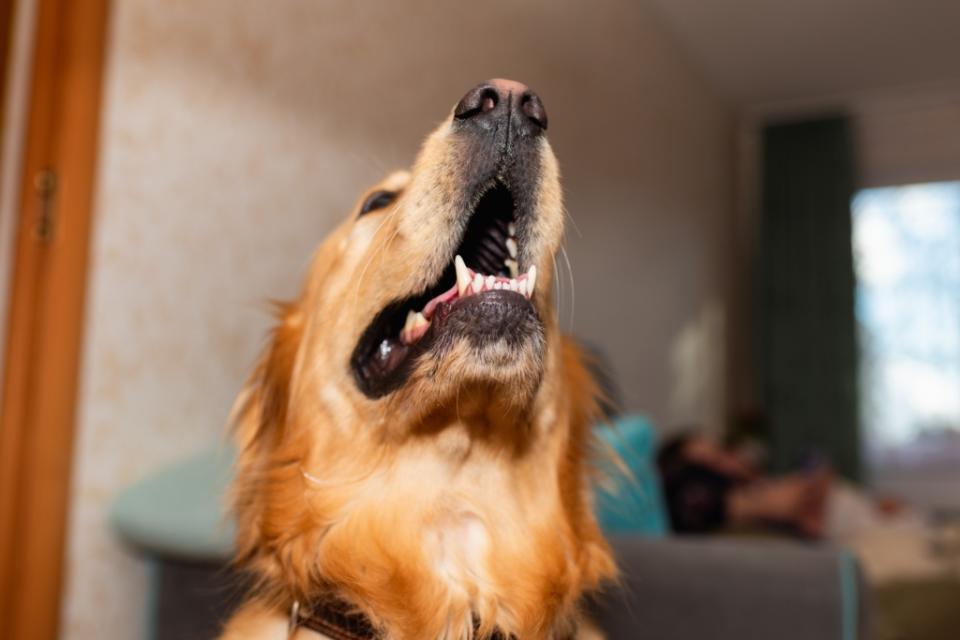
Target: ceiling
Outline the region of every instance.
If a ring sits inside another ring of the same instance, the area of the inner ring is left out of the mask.
[[[721,94],[740,106],[753,106],[905,87],[960,84],[960,0],[735,0],[728,2],[709,0],[647,0],[698,66]]]

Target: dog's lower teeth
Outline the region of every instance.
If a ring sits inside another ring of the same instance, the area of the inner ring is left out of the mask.
[[[411,344],[417,341],[426,331],[430,323],[425,317],[422,312],[415,312],[411,310],[408,313],[406,321],[400,335],[401,341],[407,344]]]
[[[517,261],[508,259],[505,263],[509,268],[512,277],[508,278],[482,274],[469,269],[460,255],[456,255],[454,262],[457,279],[456,286],[433,299],[420,311],[409,310],[403,327],[400,332],[399,338],[403,344],[410,345],[420,340],[430,327],[432,316],[437,305],[486,291],[497,290],[506,290],[519,293],[528,299],[532,297],[536,280],[536,267],[531,267],[527,273],[519,275]],[[380,359],[388,359],[393,346],[387,339],[380,346]]]

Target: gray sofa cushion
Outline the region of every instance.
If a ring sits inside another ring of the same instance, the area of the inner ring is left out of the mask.
[[[623,574],[623,582],[594,603],[594,615],[611,640],[625,639],[678,640],[865,640],[872,637],[868,607],[855,561],[849,554],[834,549],[771,541],[692,538],[649,539],[637,537],[616,537],[611,539]]]
[[[651,539],[632,536],[611,538],[623,573],[623,583],[592,603],[592,613],[610,640],[872,640],[867,601],[863,595],[856,566],[850,555],[832,549],[766,541],[681,538]],[[152,601],[151,637],[155,640],[199,640],[215,637],[220,625],[244,594],[243,579],[220,563],[185,563],[166,556],[155,559],[156,593]]]

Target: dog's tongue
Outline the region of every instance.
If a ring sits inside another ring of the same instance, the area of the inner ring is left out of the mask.
[[[426,320],[430,320],[436,308],[440,303],[447,302],[465,295],[476,293],[486,290],[491,290],[496,286],[509,289],[512,281],[514,291],[518,291],[517,286],[517,281],[524,282],[529,282],[529,274],[524,274],[518,280],[499,276],[484,276],[470,269],[465,269],[465,279],[468,284],[459,283],[454,285],[448,290],[429,301],[421,312]],[[526,286],[524,286],[524,295],[528,297],[526,293]],[[460,293],[462,287],[464,294]]]
[[[432,316],[436,308],[440,303],[447,302],[458,297],[458,286],[455,284],[448,290],[429,301],[425,306],[422,312],[424,317],[429,320]]]

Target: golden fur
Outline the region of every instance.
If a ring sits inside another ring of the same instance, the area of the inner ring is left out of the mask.
[[[425,288],[447,265],[457,243],[458,212],[449,203],[461,184],[455,169],[462,153],[445,122],[427,139],[411,172],[395,172],[374,188],[400,192],[395,202],[379,213],[349,217],[318,247],[300,297],[280,309],[278,324],[234,412],[240,452],[233,504],[238,526],[238,562],[257,578],[250,600],[227,625],[224,638],[286,638],[285,619],[291,603],[333,594],[359,608],[391,639],[484,638],[494,627],[523,639],[566,637],[577,626],[580,596],[616,574],[612,557],[592,515],[587,481],[590,428],[595,416],[595,387],[574,345],[561,337],[550,294],[554,259],[562,237],[563,213],[557,164],[545,138],[539,139],[541,158],[537,202],[526,243],[540,274],[533,302],[544,327],[545,351],[491,347],[479,355],[462,342],[440,355],[424,353],[404,387],[376,400],[360,393],[348,367],[351,352],[366,324],[388,303]],[[473,617],[482,623],[474,636]]]

